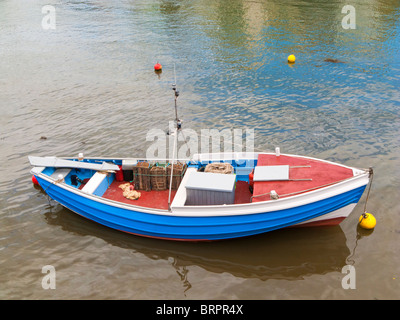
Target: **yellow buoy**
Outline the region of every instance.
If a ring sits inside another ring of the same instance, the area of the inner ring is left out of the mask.
[[[365,229],[373,229],[376,225],[376,220],[374,216],[372,214],[368,213],[365,213],[360,216],[359,221],[360,226]]]
[[[294,63],[295,61],[295,56],[292,54],[288,56],[288,62],[290,63]]]

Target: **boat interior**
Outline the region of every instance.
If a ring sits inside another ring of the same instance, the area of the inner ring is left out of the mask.
[[[252,158],[230,160],[202,158],[189,161],[178,161],[173,164],[166,161],[148,161],[141,159],[97,159],[89,158],[81,160],[75,159],[68,160],[99,164],[106,162],[118,165],[119,171],[101,171],[83,168],[58,168],[49,166],[42,169],[41,173],[49,176],[57,182],[61,182],[90,194],[115,201],[143,207],[164,210],[175,207],[194,205],[230,205],[264,201],[271,201],[283,197],[302,193],[336,183],[354,176],[356,172],[351,168],[320,160],[297,156],[272,154],[259,154]],[[171,170],[173,173],[171,182]]]

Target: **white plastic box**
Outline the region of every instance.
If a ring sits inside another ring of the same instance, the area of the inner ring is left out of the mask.
[[[213,205],[234,204],[235,194],[235,188],[236,174],[226,174],[202,172],[193,172],[190,176],[186,184],[186,190],[187,196],[185,205]]]

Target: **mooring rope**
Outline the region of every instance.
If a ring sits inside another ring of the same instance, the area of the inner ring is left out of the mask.
[[[364,211],[361,218],[360,222],[365,218],[367,217],[366,212],[367,214],[367,204],[369,197],[370,192],[373,180],[373,170],[371,166],[368,170],[369,172],[370,181],[369,182],[369,186],[367,194],[366,199],[364,206]]]

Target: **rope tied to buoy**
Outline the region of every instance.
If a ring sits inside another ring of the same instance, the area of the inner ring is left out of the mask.
[[[56,178],[54,182],[50,182],[50,184],[43,190],[46,194],[47,189],[52,185],[56,185],[56,184],[64,182],[64,177],[60,175],[57,180]]]
[[[369,185],[365,202],[364,207],[364,211],[361,216],[360,215],[359,222],[360,226],[366,229],[372,229],[374,228],[376,224],[376,220],[374,216],[370,213],[367,213],[367,205],[370,193],[373,180],[373,170],[371,166],[368,170],[369,172],[369,179],[370,177]]]
[[[363,215],[365,219],[365,215],[367,211],[366,210],[370,192],[373,180],[373,170],[371,166],[368,170],[369,171],[369,175],[370,179],[369,186],[367,194],[366,199],[364,206],[364,211]]]

